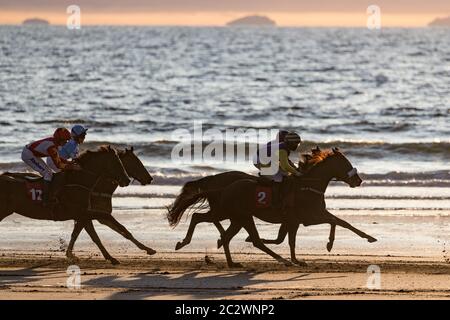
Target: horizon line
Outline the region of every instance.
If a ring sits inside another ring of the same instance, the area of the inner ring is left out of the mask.
[[[332,25],[261,25],[238,25],[232,26],[226,25],[201,25],[179,24],[95,24],[88,23],[84,24],[81,24],[81,28],[86,27],[99,27],[103,26],[108,27],[177,27],[206,28],[238,28],[270,29],[271,28],[342,28],[347,29],[351,28],[356,29],[367,29],[367,26],[356,25],[352,26]],[[67,24],[48,23],[50,24],[33,24],[27,25],[22,22],[20,23],[0,23],[0,26],[44,27],[67,27]],[[428,25],[412,26],[395,26],[389,25],[387,26],[381,26],[381,29],[409,29],[432,28],[449,28],[449,26],[432,26]]]

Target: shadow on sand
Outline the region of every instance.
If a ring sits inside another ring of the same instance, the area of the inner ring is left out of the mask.
[[[305,281],[321,279],[341,278],[346,276],[327,276],[311,278],[309,273],[301,274],[291,277],[279,280],[275,279],[271,280],[256,278],[262,272],[251,272],[247,271],[239,272],[225,272],[213,275],[196,271],[192,271],[181,274],[168,274],[140,273],[127,278],[123,277],[111,276],[100,277],[83,282],[83,286],[87,287],[104,288],[116,288],[121,291],[114,293],[107,299],[131,299],[135,300],[156,298],[159,299],[175,299],[179,298],[194,299],[216,299],[247,294],[259,294],[264,295],[264,292],[275,289],[288,292],[293,289],[286,288],[282,286],[263,286],[269,284],[293,281]]]

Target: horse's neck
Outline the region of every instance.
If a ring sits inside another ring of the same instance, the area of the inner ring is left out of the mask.
[[[115,192],[119,185],[118,184],[118,183],[108,178],[106,178],[102,177],[99,181],[99,182],[95,188],[94,191],[104,193],[111,194],[111,195]]]
[[[320,191],[324,193],[326,190],[332,178],[328,175],[324,173],[326,171],[321,168],[324,168],[323,164],[319,164],[317,165],[321,167],[313,168],[310,173],[305,174],[303,180],[307,185]]]
[[[103,172],[104,165],[101,165],[102,162],[96,159],[93,159],[93,155],[90,155],[90,158],[84,160],[80,162],[80,166],[85,170],[91,173],[99,176],[102,175],[102,170]]]

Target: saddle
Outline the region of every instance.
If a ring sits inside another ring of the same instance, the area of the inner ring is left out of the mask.
[[[284,179],[282,183],[275,182],[263,176],[259,176],[257,180],[257,186],[255,190],[255,200],[256,208],[265,209],[265,208],[282,209],[288,205],[286,200],[290,198],[286,191],[289,190],[289,184],[288,179]]]
[[[43,199],[44,185],[44,181],[42,176],[32,173],[16,173],[6,172],[2,176],[16,181],[25,185],[25,191],[29,199],[34,202],[42,203]],[[64,181],[64,174],[55,174],[50,187],[50,192],[57,192],[61,187]]]
[[[111,197],[98,192],[94,192],[95,182],[90,185],[83,184],[83,172],[67,173],[58,173],[54,175],[50,187],[50,192],[54,195],[57,200],[58,204],[71,205],[77,206],[81,210],[86,210],[109,213],[112,210]],[[7,172],[1,176],[18,182],[24,184],[26,194],[29,199],[37,204],[42,204],[43,198],[43,178],[39,175],[31,173],[13,173]]]
[[[15,173],[7,172],[2,175],[5,176],[15,180],[19,182],[29,182],[33,183],[40,182],[42,183],[43,179],[43,177],[39,175],[31,173]]]

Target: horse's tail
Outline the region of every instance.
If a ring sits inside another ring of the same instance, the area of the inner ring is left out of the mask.
[[[204,203],[208,200],[208,196],[213,192],[218,192],[216,191],[204,191],[203,184],[208,177],[190,182],[188,182],[184,185],[180,194],[176,198],[172,205],[171,204],[168,208],[167,218],[171,227],[177,226],[183,215],[189,207],[196,205],[195,209],[204,208]]]

